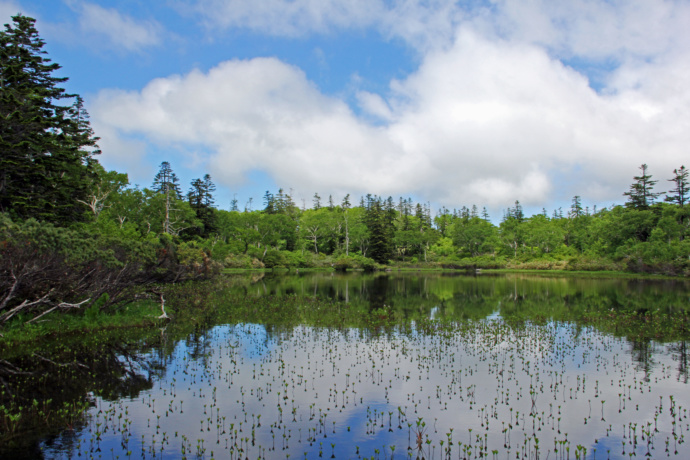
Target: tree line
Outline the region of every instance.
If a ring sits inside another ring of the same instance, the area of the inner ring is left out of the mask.
[[[210,174],[193,180],[184,192],[170,162],[162,162],[149,188],[131,187],[126,173],[105,170],[97,160],[99,146],[80,95],[68,94],[61,86],[67,79],[54,76],[60,66],[47,57],[33,18],[17,15],[0,34],[0,196],[0,324],[20,314],[32,319],[49,311],[68,310],[76,307],[114,309],[138,297],[143,286],[209,276],[224,268],[324,267],[376,269],[387,265],[459,268],[502,267],[579,269],[611,269],[686,274],[690,255],[688,235],[688,170],[683,166],[673,171],[668,192],[659,193],[645,163],[625,194],[625,205],[601,209],[583,207],[581,196],[574,196],[570,209],[526,216],[519,201],[505,211],[499,224],[492,223],[486,210],[474,206],[451,210],[444,208],[433,214],[429,205],[408,199],[365,195],[355,202],[348,194],[339,202],[314,195],[310,208],[297,206],[289,191],[266,192],[257,211],[251,201],[241,210],[235,198],[228,209],[219,209],[214,199],[215,187]]]
[[[685,274],[690,248],[685,240],[688,230],[688,170],[683,166],[674,170],[669,192],[657,192],[647,165],[643,164],[628,191],[622,194],[627,200],[624,205],[598,209],[585,207],[580,196],[573,197],[570,208],[526,216],[519,201],[505,211],[499,224],[493,224],[486,210],[474,206],[451,210],[443,208],[433,216],[429,204],[415,203],[410,199],[366,195],[354,206],[348,193],[338,204],[330,196],[325,203],[315,193],[311,207],[298,207],[290,193],[280,189],[277,193],[265,192],[261,209],[251,210],[251,202],[241,211],[234,199],[229,210],[217,209],[213,195],[214,185],[209,175],[193,180],[187,193],[183,194],[169,163],[163,161],[150,189],[127,188],[125,182],[108,187],[114,190],[105,209],[89,223],[100,233],[129,232],[140,237],[166,233],[191,246],[202,249],[213,259],[227,267],[240,268],[263,267],[352,267],[373,268],[380,265],[459,267],[499,267],[594,269],[617,269],[675,274]],[[163,176],[172,178],[169,183],[162,181]]]

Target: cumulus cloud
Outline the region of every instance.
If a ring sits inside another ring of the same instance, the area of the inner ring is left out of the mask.
[[[651,56],[687,42],[690,35],[687,25],[690,20],[690,4],[672,0],[574,0],[566,2],[555,2],[551,0],[499,0],[464,2],[453,0],[403,0],[392,2],[381,0],[266,0],[259,4],[249,0],[179,0],[177,4],[201,17],[206,24],[213,28],[243,28],[266,34],[280,36],[301,36],[313,33],[331,33],[339,29],[375,27],[385,35],[401,39],[421,50],[451,45],[458,26],[469,23],[476,25],[484,34],[547,46],[552,52],[568,56],[583,56],[599,59],[625,55],[638,56]]]
[[[566,2],[555,2],[547,0],[516,1],[506,0],[497,0],[495,10],[496,14],[489,17],[487,22],[491,23],[495,33],[516,40],[544,45],[563,55],[580,56],[601,59],[613,56],[618,58],[654,56],[675,48],[690,37],[690,33],[686,25],[690,19],[690,4],[670,0],[574,0]]]
[[[465,2],[454,0],[403,0],[392,2],[381,0],[267,0],[259,3],[249,0],[179,0],[175,3],[181,9],[199,17],[211,29],[247,29],[267,35],[293,37],[319,33],[327,34],[350,28],[374,28],[389,39],[401,39],[423,55],[430,50],[447,48],[453,45],[458,28],[469,24],[484,36],[543,46],[550,54],[559,58],[591,60],[616,66],[631,60],[646,60],[682,47],[690,38],[690,3],[673,0],[574,0],[566,2],[555,2],[551,0],[493,0]]]
[[[148,47],[160,45],[162,37],[162,27],[154,20],[136,20],[124,14],[113,8],[105,8],[95,4],[85,2],[73,3],[73,7],[79,14],[79,26],[85,33],[105,39],[114,48],[130,52],[136,52]]]
[[[292,1],[276,0],[264,0],[260,2],[241,0],[183,0],[177,3],[179,8],[200,15],[208,26],[214,28],[244,28],[271,35],[286,36],[298,36],[313,32],[327,32],[335,28],[343,28],[358,27],[370,25],[380,17],[384,6],[382,0],[296,0]]]
[[[373,27],[389,38],[401,38],[418,49],[426,49],[451,42],[455,27],[463,19],[477,14],[474,7],[463,7],[454,0],[433,0],[429,1],[403,0],[392,2],[384,0],[265,0],[259,3],[248,0],[178,0],[176,4],[180,10],[197,16],[211,29],[247,29],[267,35],[294,37],[317,33],[330,34],[343,29],[361,29]],[[483,11],[484,7],[475,9]]]
[[[11,17],[22,11],[22,10],[15,2],[9,1],[0,1],[0,20],[1,24],[6,24],[11,21]]]
[[[684,5],[658,0],[614,3],[582,0],[583,12],[554,2],[495,2],[494,6],[455,12],[454,2],[439,0],[426,3],[430,14],[413,18],[424,5],[411,1],[395,3],[397,34],[422,37],[424,28],[415,24],[445,21],[447,29],[440,28],[442,36],[453,35],[443,46],[427,46],[418,69],[404,79],[392,81],[387,95],[358,92],[357,101],[364,114],[356,115],[342,99],[322,94],[299,69],[272,58],[224,62],[207,72],[196,72],[154,80],[139,92],[103,91],[90,112],[105,144],[143,138],[159,146],[187,146],[190,151],[199,152],[218,182],[236,188],[250,170],[264,170],[280,185],[306,197],[316,192],[416,196],[450,208],[475,203],[500,209],[519,199],[525,205],[539,207],[580,195],[587,202],[620,202],[640,164],[648,163],[656,179],[670,178],[672,170],[685,162],[685,152],[690,140],[690,53],[672,39],[686,13]],[[337,25],[330,9],[320,10],[321,2],[296,1],[276,3],[275,7],[295,10],[261,19],[296,24],[299,16],[316,17],[314,28],[371,24],[372,18],[359,18],[355,11],[386,10],[375,1],[344,12]],[[596,60],[615,56],[616,68],[607,71],[604,90],[595,92],[586,76],[560,59],[573,56]],[[229,4],[238,8],[230,22],[242,19],[243,2],[212,2],[222,17]],[[637,36],[646,28],[652,44]],[[120,155],[119,148],[105,149],[105,155]],[[338,0],[323,2],[338,10]],[[255,18],[256,29],[269,26]],[[653,11],[644,14],[647,3]]]
[[[342,101],[321,94],[306,78],[300,70],[272,58],[259,58],[248,61],[227,61],[205,73],[195,71],[187,75],[155,80],[140,92],[107,91],[101,93],[92,109],[94,126],[117,130],[118,136],[146,134],[149,139],[161,145],[183,144],[211,152],[207,159],[209,168],[220,183],[233,184],[241,183],[245,173],[256,168],[267,171],[281,183],[307,192],[323,188],[325,182],[331,190],[351,191],[354,183],[357,189],[394,189],[396,180],[410,174],[413,165],[394,161],[403,152],[388,137],[384,130],[369,126],[358,120]],[[380,177],[380,171],[390,164],[397,173],[388,177]],[[103,134],[104,142],[110,142]]]
[[[618,196],[639,163],[646,162],[669,171],[681,164],[689,135],[677,128],[690,120],[683,97],[663,89],[688,77],[688,68],[676,67],[643,71],[633,87],[613,95],[600,95],[589,87],[586,78],[534,46],[491,42],[465,30],[451,49],[430,54],[415,74],[392,85],[392,96],[388,102],[376,95],[363,95],[364,106],[389,122],[377,127],[360,120],[343,101],[321,94],[298,69],[271,58],[225,62],[206,73],[198,72],[155,80],[140,92],[102,92],[92,111],[96,125],[106,127],[119,136],[144,134],[155,143],[200,146],[211,152],[206,161],[220,183],[238,184],[246,172],[257,168],[269,172],[276,182],[296,189],[308,197],[315,190],[360,193],[402,194],[415,193],[447,206],[472,203],[500,206],[518,199],[533,206],[550,201],[554,193],[573,193],[593,199],[609,199],[614,187]],[[575,168],[581,172],[570,190],[563,190],[555,178]],[[601,196],[590,196],[593,189]]]

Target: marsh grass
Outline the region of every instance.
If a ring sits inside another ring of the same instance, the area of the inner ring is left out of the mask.
[[[630,454],[685,458],[690,453],[684,440],[690,429],[687,417],[687,368],[688,316],[683,285],[672,281],[578,280],[549,279],[543,283],[528,276],[484,279],[414,274],[368,278],[340,277],[319,273],[282,280],[263,274],[172,286],[165,292],[171,321],[152,320],[144,327],[98,328],[86,334],[69,333],[59,341],[28,342],[6,354],[0,403],[0,457],[29,451],[29,457],[178,458],[359,458],[627,458]],[[158,304],[152,303],[138,315],[159,314]],[[387,290],[381,297],[373,287]]]

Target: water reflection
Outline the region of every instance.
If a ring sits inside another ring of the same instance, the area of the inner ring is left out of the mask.
[[[73,371],[55,374],[55,380],[11,380],[12,392],[28,405],[33,400],[85,401],[93,406],[80,417],[42,433],[35,431],[6,436],[0,456],[60,458],[82,457],[205,458],[314,458],[336,454],[336,458],[421,456],[445,458],[448,447],[452,457],[568,458],[565,452],[621,458],[637,455],[690,457],[684,437],[690,429],[687,417],[688,391],[686,308],[689,288],[685,282],[617,279],[543,278],[532,276],[463,276],[441,273],[355,275],[351,274],[311,273],[291,276],[272,274],[230,277],[214,295],[221,310],[223,299],[243,298],[247,311],[228,312],[221,323],[201,324],[184,333],[173,328],[143,332],[129,341],[112,340],[51,350],[10,360],[17,370],[53,364]],[[278,318],[255,316],[254,306],[279,302],[283,295],[328,298],[334,303],[279,304],[275,311],[300,308]],[[343,319],[358,316],[376,319],[357,328]],[[659,312],[672,315],[674,325],[654,319]]]
[[[548,317],[568,311],[579,311],[590,309],[644,313],[658,311],[666,313],[685,312],[690,298],[690,284],[681,280],[626,279],[620,278],[600,279],[579,277],[542,277],[535,275],[481,275],[441,272],[354,274],[307,272],[298,274],[266,273],[250,277],[239,275],[231,277],[232,289],[241,291],[250,296],[310,295],[368,306],[370,311],[388,306],[395,309],[407,320],[419,317],[418,312],[424,312],[428,315],[432,308],[437,308],[440,316],[449,319],[486,318],[499,309],[503,317],[524,314],[534,317]]]

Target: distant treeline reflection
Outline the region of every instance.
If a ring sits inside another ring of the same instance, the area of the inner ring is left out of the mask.
[[[631,279],[619,278],[602,279],[583,277],[545,277],[524,274],[494,275],[490,274],[470,275],[457,272],[384,273],[362,274],[312,273],[296,275],[271,273],[229,276],[230,291],[241,292],[248,296],[277,296],[292,295],[321,298],[364,306],[370,310],[388,307],[401,314],[403,318],[412,319],[433,314],[435,319],[481,319],[497,314],[505,318],[523,317],[535,320],[541,318],[559,320],[575,319],[576,315],[596,311],[621,312],[639,314],[687,314],[687,301],[690,296],[690,284],[682,280]]]

